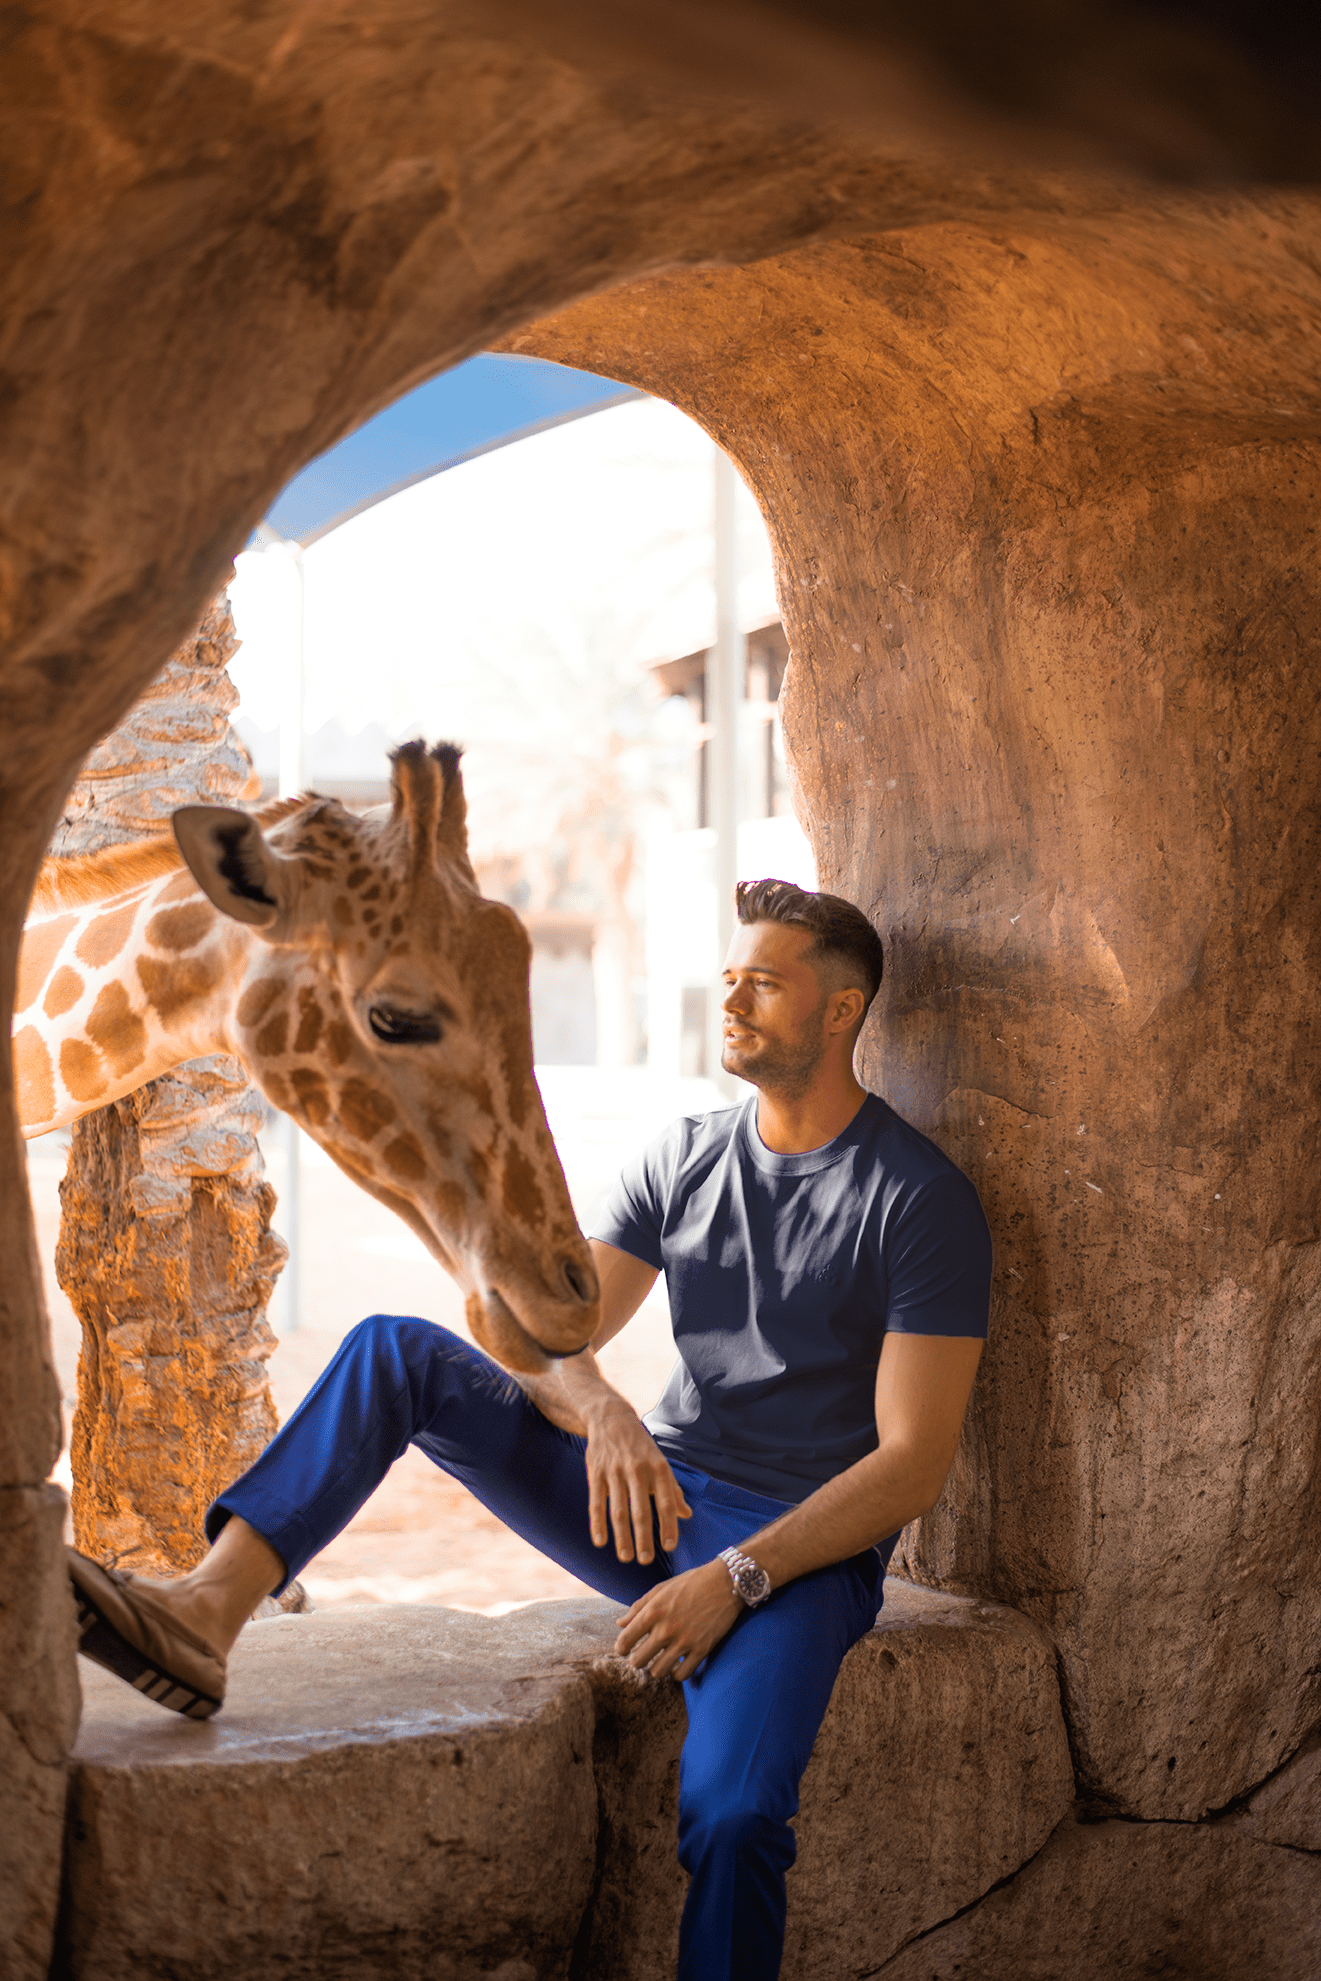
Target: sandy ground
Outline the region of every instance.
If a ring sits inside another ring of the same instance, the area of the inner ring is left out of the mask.
[[[494,1615],[542,1598],[582,1595],[585,1586],[505,1528],[461,1486],[411,1449],[347,1528],[303,1571],[303,1582],[317,1605],[401,1600],[440,1603]],[[302,1145],[302,1220],[300,1312],[293,1326],[279,1292],[270,1318],[280,1341],[269,1368],[280,1419],[286,1419],[354,1323],[379,1311],[422,1315],[466,1335],[460,1295],[403,1224],[354,1186],[305,1138]],[[626,1155],[675,1114],[706,1110],[717,1098],[706,1082],[660,1082],[641,1069],[549,1068],[539,1073],[552,1128],[580,1218],[584,1222]],[[55,1280],[53,1266],[67,1138],[51,1135],[29,1145],[29,1172],[67,1428],[74,1405],[80,1325]],[[641,1410],[654,1403],[674,1360],[664,1288],[657,1287],[629,1327],[602,1353],[608,1378]],[[286,1133],[282,1123],[267,1141],[267,1163],[277,1192],[284,1178]],[[67,1455],[52,1475],[68,1487]]]

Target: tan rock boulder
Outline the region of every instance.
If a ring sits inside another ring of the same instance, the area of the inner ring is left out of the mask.
[[[390,1606],[260,1622],[239,1642],[225,1711],[204,1728],[170,1719],[96,1668],[84,1666],[85,1715],[75,1754],[65,1927],[71,1977],[314,1977],[341,1963],[357,1974],[464,1981],[521,1960],[539,1978],[574,1972],[608,1981],[661,1981],[672,1974],[685,1881],[675,1858],[678,1756],[685,1728],[681,1689],[640,1678],[610,1654],[617,1609],[590,1601],[540,1604],[498,1620],[436,1608]],[[905,1940],[978,1896],[1035,1852],[1069,1805],[1073,1786],[1050,1649],[1036,1629],[1005,1610],[889,1583],[881,1625],[847,1659],[804,1788],[785,1975],[818,1981],[869,1971]]]
[[[832,1981],[870,1973],[912,1934],[955,1912],[1027,1861],[1041,1847],[1073,1800],[1074,1783],[1053,1649],[1038,1628],[1008,1608],[952,1598],[889,1578],[879,1625],[846,1659],[802,1787],[798,1862],[789,1879],[790,1911],[785,1977]]]
[[[1314,1738],[1251,1797],[1240,1820],[1245,1833],[1258,1840],[1318,1853],[1321,1862],[1321,1737]]]
[[[596,1797],[591,1764],[593,1701],[587,1679],[539,1643],[537,1624],[415,1606],[273,1618],[250,1626],[232,1660],[231,1687],[224,1713],[202,1727],[164,1716],[107,1674],[83,1664],[85,1708],[73,1766],[65,1931],[70,1976],[126,1981],[186,1974],[194,1981],[347,1973],[396,1981],[463,1981],[529,1956],[535,1976],[563,1973],[595,1871]]]
[[[1090,1825],[1067,1819],[1032,1863],[964,1915],[914,1941],[880,1970],[875,1981],[1064,1981],[1311,1981],[1321,1970],[1321,1858],[1252,1840],[1231,1823],[1186,1825],[1109,1821]]]

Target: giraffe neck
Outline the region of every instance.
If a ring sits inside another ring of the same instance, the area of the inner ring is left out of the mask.
[[[120,1098],[185,1060],[230,1048],[229,1021],[252,936],[214,910],[185,868],[154,879],[117,889],[111,876],[102,898],[69,906],[47,901],[26,925],[20,954],[13,1043],[20,1124],[27,1138],[69,1124],[86,1112]]]

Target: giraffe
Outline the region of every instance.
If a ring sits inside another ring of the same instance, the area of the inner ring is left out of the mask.
[[[457,747],[414,742],[392,753],[392,806],[359,816],[315,794],[253,813],[200,805],[173,814],[174,834],[43,867],[21,950],[13,1045],[22,1131],[37,1136],[128,1093],[176,1064],[215,1051],[236,1053],[271,1103],[290,1114],[360,1186],[399,1214],[463,1288],[473,1337],[508,1368],[532,1374],[587,1344],[599,1323],[597,1276],[573,1212],[532,1069],[528,938],[511,909],[481,897],[468,856],[466,809]]]

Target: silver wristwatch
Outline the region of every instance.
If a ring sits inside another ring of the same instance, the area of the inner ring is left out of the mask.
[[[718,1558],[725,1564],[729,1572],[735,1593],[748,1608],[755,1608],[765,1601],[771,1592],[771,1582],[768,1572],[733,1546],[721,1551]]]

